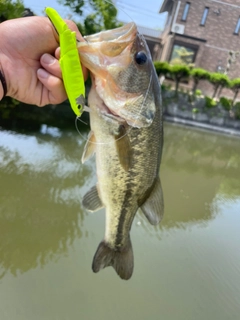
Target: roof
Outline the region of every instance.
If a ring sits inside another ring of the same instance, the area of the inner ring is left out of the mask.
[[[168,11],[172,8],[173,0],[164,0],[160,8],[159,13],[162,13]]]
[[[148,36],[154,38],[158,38],[160,41],[160,36],[162,32],[161,30],[153,29],[141,26],[137,26],[139,33],[145,35],[143,36]]]

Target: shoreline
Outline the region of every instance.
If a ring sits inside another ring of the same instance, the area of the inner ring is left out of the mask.
[[[182,118],[175,116],[164,115],[163,118],[164,121],[177,124],[184,126],[192,127],[205,130],[207,131],[211,131],[223,134],[240,137],[240,130],[234,129],[235,128],[223,127],[214,125],[206,123]]]

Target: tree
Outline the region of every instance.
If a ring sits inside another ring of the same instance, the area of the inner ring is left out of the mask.
[[[190,70],[188,66],[186,65],[174,65],[170,66],[170,73],[173,78],[175,82],[175,94],[177,97],[178,93],[178,89],[180,81],[184,79],[188,79],[190,74]]]
[[[232,101],[232,105],[234,104],[238,94],[240,90],[240,78],[236,78],[230,81],[230,87],[233,92],[234,92],[234,96]]]
[[[22,0],[18,0],[14,1],[10,0],[1,0],[0,3],[0,22],[10,19],[21,17],[24,11],[24,5]]]
[[[193,68],[190,72],[190,74],[193,79],[194,85],[193,83],[192,93],[194,94],[196,90],[200,80],[209,80],[210,75],[209,72],[204,69],[200,68]]]
[[[155,61],[154,64],[156,71],[157,75],[160,76],[165,76],[169,74],[170,70],[170,66],[168,62],[164,61]]]
[[[213,72],[215,73],[210,73],[209,82],[213,84],[214,88],[212,99],[213,98],[216,96],[218,90],[220,89],[221,92],[222,88],[227,87],[230,85],[230,81],[227,75],[219,73]]]
[[[77,14],[82,18],[82,22],[77,24],[80,31],[83,35],[88,35],[96,33],[105,30],[116,28],[122,25],[117,21],[117,9],[113,4],[111,0],[107,1],[103,0],[58,0],[58,2],[66,6],[69,6],[73,12]],[[92,13],[85,15],[85,12],[89,12],[89,4],[91,9]]]

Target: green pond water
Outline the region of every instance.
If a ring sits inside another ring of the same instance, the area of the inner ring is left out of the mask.
[[[40,131],[32,134],[17,133],[12,131],[0,130],[0,320],[7,320],[121,320],[126,319],[147,320],[236,320],[240,319],[240,139],[165,123],[165,141],[160,174],[163,187],[165,203],[165,216],[160,226],[154,227],[149,224],[143,215],[137,214],[133,223],[131,234],[135,260],[134,274],[129,281],[122,281],[111,267],[94,274],[91,269],[92,259],[96,249],[104,234],[104,210],[94,213],[89,213],[81,206],[81,200],[86,191],[96,182],[96,175],[94,158],[84,165],[80,163],[87,132],[80,136],[73,126],[72,132],[43,126]]]

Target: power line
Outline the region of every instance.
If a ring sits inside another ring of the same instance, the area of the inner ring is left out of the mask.
[[[134,12],[139,11],[139,12],[141,11],[145,14],[146,12],[153,15],[159,15],[159,13],[157,11],[155,12],[147,9],[143,7],[137,6],[137,7],[131,4],[125,3],[125,2],[121,0],[117,0],[116,3],[117,4],[120,6],[124,6],[129,8],[130,9],[136,11]]]
[[[139,14],[137,15],[143,16],[147,16],[151,18],[153,18],[160,21],[163,19],[158,15],[155,15],[155,16],[151,14],[144,12],[139,11],[132,8],[127,8],[123,5],[119,5],[119,8],[124,10],[119,10],[118,14],[119,13],[124,13],[129,16],[132,16],[129,13],[129,9],[130,11],[131,12],[135,14],[133,15]]]

